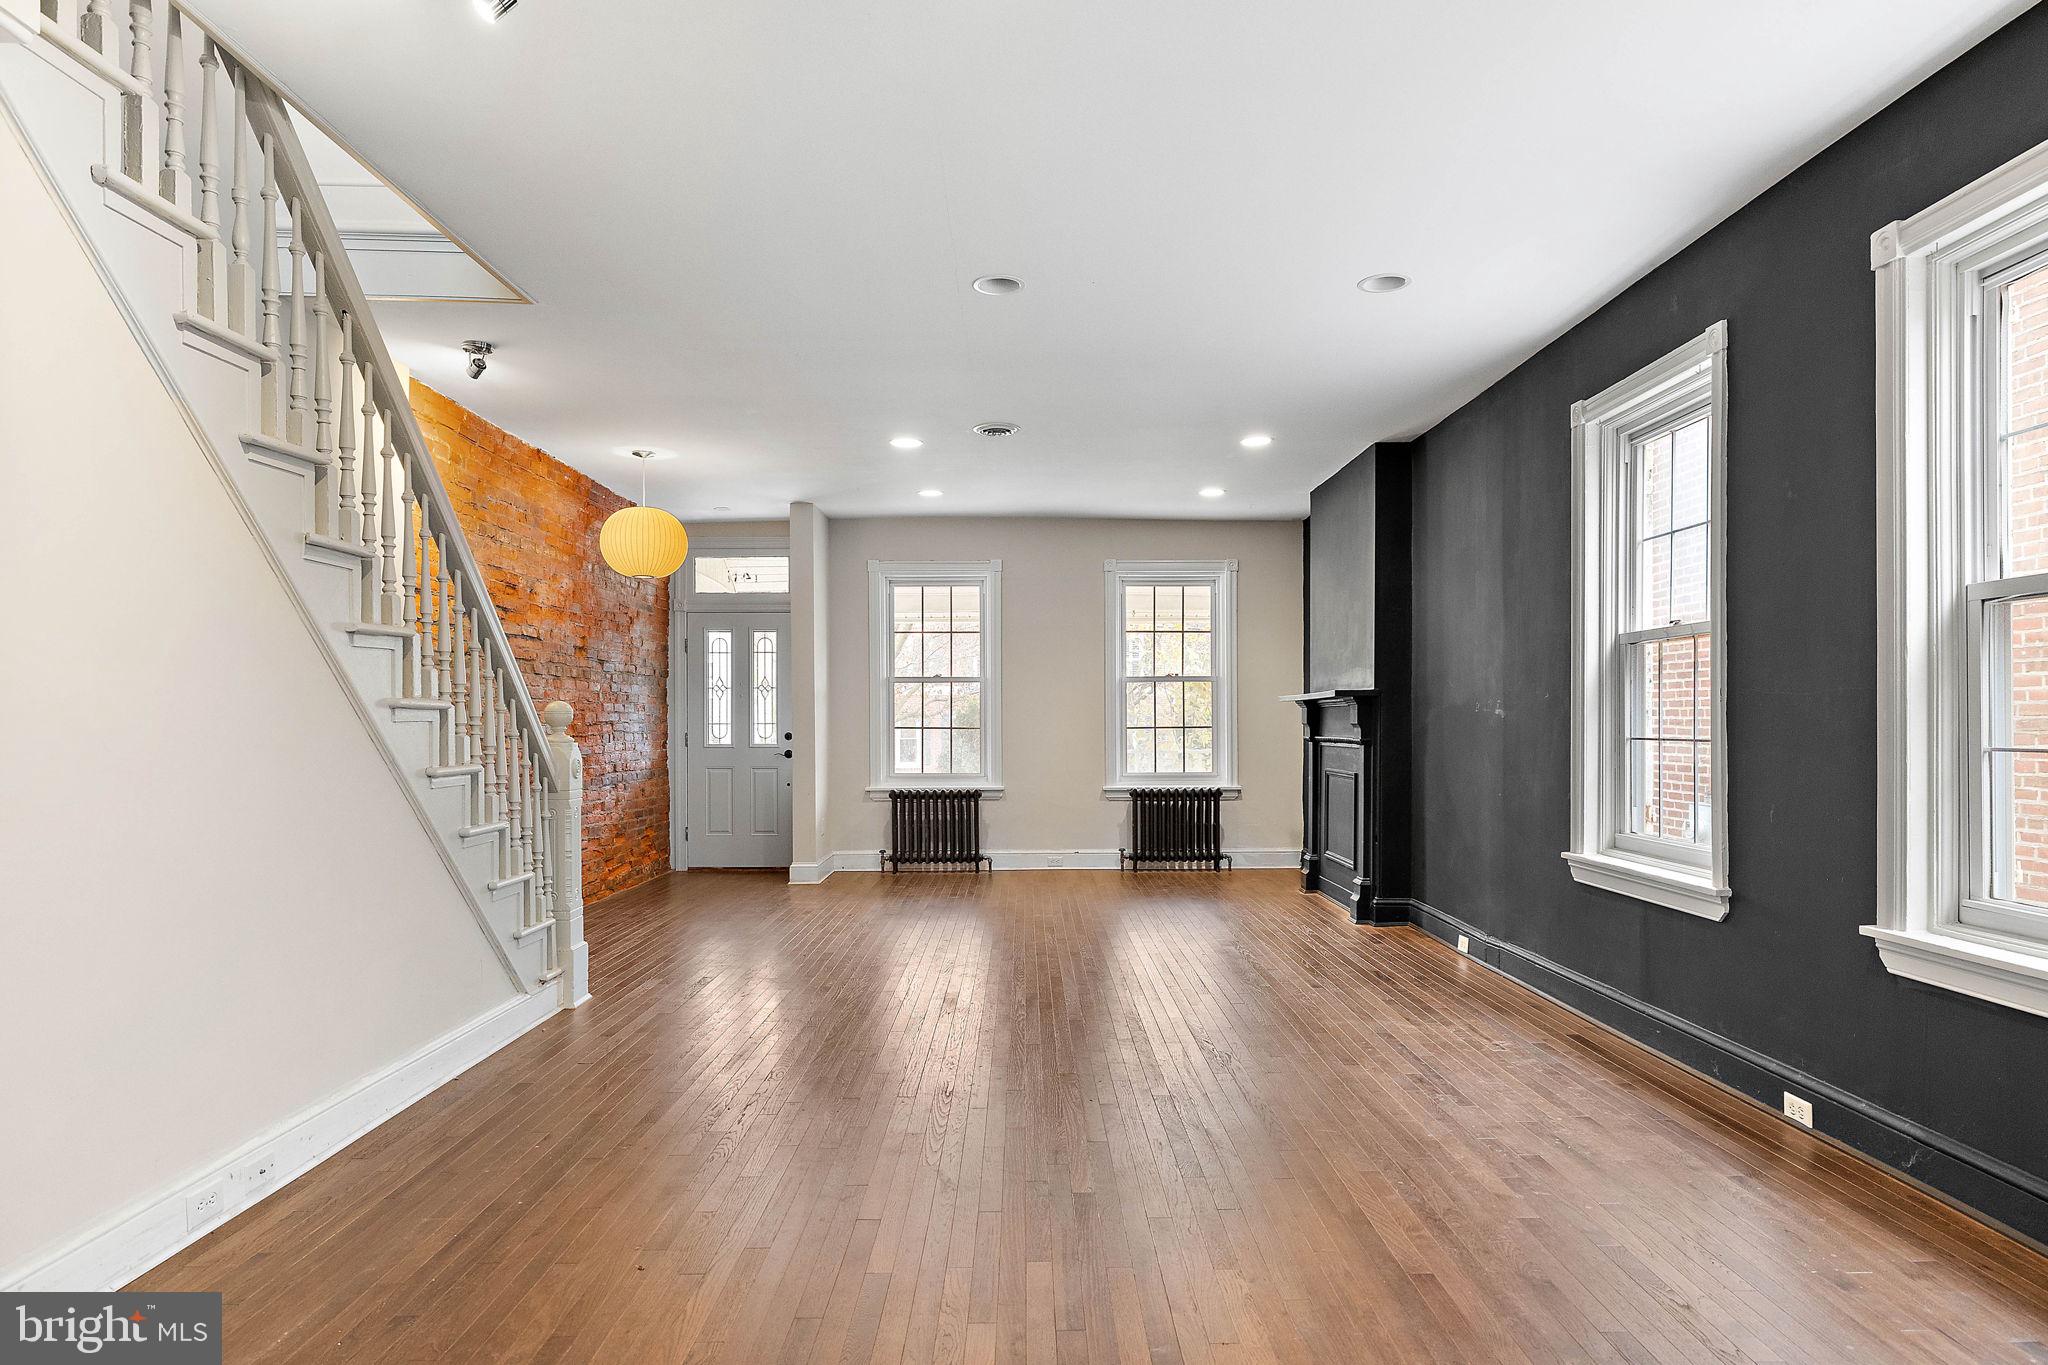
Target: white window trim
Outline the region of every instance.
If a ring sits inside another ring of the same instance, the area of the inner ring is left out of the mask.
[[[1221,789],[1228,800],[1242,795],[1237,779],[1237,671],[1236,620],[1238,560],[1206,561],[1105,560],[1105,793],[1113,800],[1128,800],[1132,789],[1177,786]],[[1135,582],[1210,586],[1213,596],[1212,674],[1216,694],[1212,697],[1217,762],[1214,774],[1129,774],[1125,772],[1122,717],[1124,682],[1120,603],[1124,584]]]
[[[1562,855],[1575,881],[1718,922],[1728,915],[1729,794],[1726,716],[1726,547],[1727,325],[1725,320],[1623,381],[1573,406],[1572,639],[1570,846]],[[1624,585],[1616,532],[1626,514],[1622,457],[1629,441],[1646,426],[1703,403],[1710,408],[1709,471],[1709,645],[1713,688],[1709,712],[1714,809],[1707,858],[1682,849],[1661,857],[1655,842],[1622,833],[1621,812],[1626,790],[1626,758],[1622,737],[1628,685],[1618,644]]]
[[[1872,238],[1877,330],[1878,848],[1876,923],[1864,927],[1887,969],[1899,976],[2048,1016],[2048,942],[1961,921],[1970,860],[1968,775],[1974,768],[1968,685],[1972,664],[1964,596],[1979,530],[1967,523],[1982,450],[1970,423],[1986,378],[1977,362],[1983,281],[2016,256],[2048,246],[2048,143],[2044,143],[1920,213],[1880,229]]]
[[[703,612],[789,611],[790,593],[698,593],[695,589],[695,561],[700,557],[790,556],[790,545],[786,536],[722,537],[712,529],[691,538],[684,568],[674,576],[675,594],[672,599],[672,609]]]
[[[890,791],[923,788],[971,789],[981,791],[987,799],[1002,795],[1001,596],[1002,561],[870,561],[870,781],[866,790],[870,799],[885,800]],[[982,731],[983,774],[978,777],[949,774],[896,774],[891,771],[892,694],[893,622],[890,593],[896,585],[969,582],[981,587]]]

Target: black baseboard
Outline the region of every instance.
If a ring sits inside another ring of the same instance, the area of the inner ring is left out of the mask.
[[[2042,1249],[2048,1249],[2048,1182],[2031,1174],[1573,970],[1482,931],[1421,901],[1400,901],[1410,924],[1456,948],[1459,935],[1466,936],[1468,956],[1538,993],[1779,1113],[1786,1090],[1813,1101],[1815,1130],[1977,1217]]]

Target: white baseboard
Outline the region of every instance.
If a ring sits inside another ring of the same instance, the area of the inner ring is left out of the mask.
[[[302,1111],[202,1172],[129,1207],[59,1252],[0,1276],[0,1290],[101,1292],[118,1288],[280,1188],[562,1009],[562,992],[552,986],[524,996],[516,996],[336,1096]],[[186,1198],[217,1185],[222,1189],[221,1213],[196,1228],[188,1226]],[[260,1180],[251,1178],[250,1170],[268,1158],[276,1164]]]
[[[1116,870],[1122,865],[1117,849],[1040,850],[990,850],[988,854],[995,870]],[[817,862],[792,864],[789,881],[793,885],[815,885],[838,871],[879,871],[882,865],[879,851],[841,850]],[[1299,848],[1226,848],[1234,869],[1297,868],[1300,864]]]

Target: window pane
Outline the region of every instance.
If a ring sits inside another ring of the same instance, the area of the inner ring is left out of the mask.
[[[1129,630],[1148,631],[1154,628],[1154,590],[1148,586],[1130,586],[1125,589],[1125,626]]]
[[[894,752],[893,771],[897,773],[917,773],[920,765],[920,731],[913,729],[899,729],[894,732]]]
[[[1126,770],[1133,775],[1150,774],[1154,771],[1154,756],[1153,731],[1148,728],[1133,728],[1126,731]]]
[[[972,775],[980,771],[980,731],[973,729],[956,729],[952,732],[952,748],[953,766],[952,770],[955,774]]]
[[[1663,534],[1671,529],[1671,462],[1672,440],[1669,432],[1637,444],[1634,458],[1638,472],[1639,503],[1636,532],[1641,539]]]
[[[923,732],[923,772],[930,774],[943,774],[951,772],[951,731],[946,729],[928,729]]]
[[[2005,345],[2001,442],[2006,470],[2007,506],[2006,575],[2048,571],[2048,265],[2006,285],[2003,294]]]
[[[896,631],[916,631],[922,628],[922,592],[917,586],[896,586],[893,591],[893,624]]]
[[[894,725],[914,727],[920,723],[923,712],[923,684],[915,682],[899,682],[894,684],[893,709]]]
[[[946,728],[951,726],[952,685],[943,681],[924,684],[923,724],[928,727]]]
[[[730,746],[734,741],[732,717],[733,667],[733,638],[730,630],[710,630],[705,633],[706,743],[712,746]]]
[[[1125,672],[1128,677],[1148,677],[1154,674],[1154,635],[1148,631],[1126,631],[1125,636]]]
[[[980,683],[952,683],[953,690],[951,724],[955,727],[979,728],[981,724]]]
[[[1126,682],[1126,707],[1125,720],[1127,725],[1136,727],[1153,725],[1154,721],[1154,690],[1157,685],[1149,682]]]
[[[929,677],[943,677],[950,675],[950,634],[933,632],[924,635],[924,674]]]
[[[1709,458],[1708,445],[1709,419],[1703,415],[1675,431],[1672,440],[1672,528],[1678,529],[1706,522],[1709,518]]]
[[[1183,672],[1182,649],[1183,636],[1179,633],[1162,631],[1154,636],[1155,644],[1155,672],[1161,676],[1176,676]]]
[[[1184,587],[1184,628],[1190,631],[1208,631],[1213,629],[1212,598],[1212,589],[1205,585]]]
[[[1672,538],[1671,597],[1670,618],[1681,621],[1705,620],[1708,616],[1708,530],[1703,524],[1677,532]]]
[[[1183,771],[1182,756],[1182,732],[1177,729],[1160,729],[1155,731],[1155,770],[1161,773],[1178,773]]]
[[[788,556],[709,556],[694,558],[694,592],[701,594],[787,594],[789,590]]]
[[[1177,726],[1183,724],[1183,684],[1178,682],[1160,682],[1155,684],[1155,723],[1160,726]]]
[[[1671,537],[1661,534],[1640,544],[1638,554],[1637,581],[1635,585],[1636,609],[1633,615],[1635,628],[1649,628],[1668,624],[1673,618],[1671,607],[1672,600]]]
[[[777,637],[773,630],[752,631],[753,684],[752,697],[752,743],[756,745],[773,745],[777,740]]]
[[[950,587],[929,585],[923,588],[923,628],[928,631],[944,632],[950,629],[951,606],[950,602],[951,592]]]
[[[1178,630],[1182,628],[1183,612],[1183,588],[1176,586],[1159,586],[1154,589],[1155,599],[1155,628],[1161,631]]]
[[[1188,682],[1183,684],[1183,706],[1186,724],[1190,726],[1208,726],[1212,724],[1212,684],[1208,682]]]
[[[892,676],[918,676],[922,673],[923,651],[922,635],[911,632],[897,632],[894,638],[894,656],[892,666]]]
[[[1210,773],[1214,772],[1213,729],[1204,727],[1190,729],[1185,732],[1184,769],[1190,773]]]
[[[965,632],[979,632],[981,617],[980,590],[977,585],[958,585],[952,589],[953,630]]]
[[[1190,632],[1184,636],[1183,673],[1192,676],[1210,676],[1213,672],[1211,642],[1213,637],[1207,632]]]
[[[951,638],[953,676],[973,678],[981,677],[980,646],[980,635],[973,633],[956,633]]]

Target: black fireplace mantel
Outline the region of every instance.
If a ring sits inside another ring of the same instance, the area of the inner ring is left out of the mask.
[[[1392,922],[1405,918],[1398,906],[1385,906],[1376,898],[1380,807],[1378,709],[1375,693],[1367,689],[1331,689],[1283,696],[1301,708],[1304,739],[1302,889],[1329,897],[1360,923]]]

